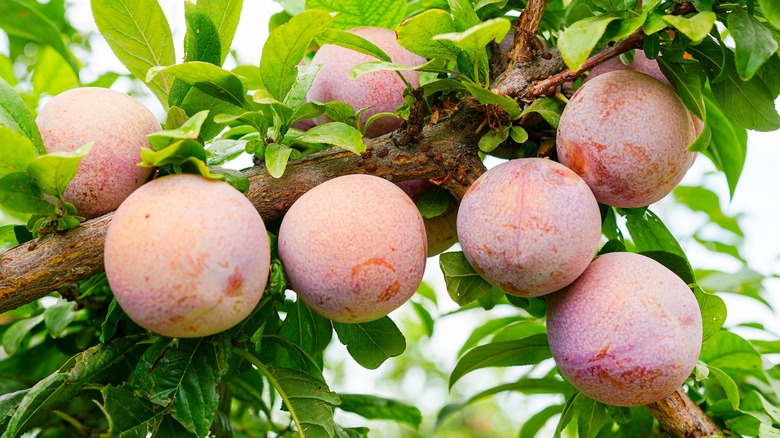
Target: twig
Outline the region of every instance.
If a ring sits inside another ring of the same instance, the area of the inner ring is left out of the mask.
[[[510,51],[511,55],[509,64],[507,69],[512,69],[518,64],[522,64],[530,62],[538,56],[538,45],[536,39],[540,24],[548,0],[529,0],[525,8],[519,17],[515,26],[516,29],[513,46]]]
[[[649,413],[658,420],[661,426],[667,434],[673,438],[696,438],[714,436],[722,436],[721,431],[690,398],[682,389],[678,390],[666,398],[654,403],[645,406]]]

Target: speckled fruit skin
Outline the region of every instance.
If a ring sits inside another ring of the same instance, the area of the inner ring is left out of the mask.
[[[365,123],[371,115],[381,112],[392,112],[403,103],[404,84],[394,71],[379,71],[366,74],[353,80],[349,78],[349,71],[354,65],[378,60],[375,58],[340,46],[325,44],[318,50],[311,61],[311,65],[323,64],[307,95],[307,100],[320,102],[341,101],[349,103],[356,111],[365,107],[372,107],[361,115],[361,123]],[[420,65],[425,63],[425,59],[408,51],[396,42],[396,35],[393,30],[375,27],[358,27],[348,31],[367,40],[386,52],[394,63],[406,65]],[[400,127],[401,119],[390,117],[384,117],[372,122],[366,133],[366,137],[376,137],[392,131]],[[419,87],[419,73],[411,71],[401,73],[414,88]],[[318,124],[331,121],[326,115],[315,119]]]
[[[600,75],[582,86],[572,97],[562,114],[557,133],[557,149],[559,161],[582,177],[591,189],[599,202],[616,207],[631,208],[652,204],[670,193],[682,179],[697,155],[687,150],[695,138],[695,127],[689,112],[672,89],[646,74],[632,71],[615,71]]]
[[[548,296],[547,327],[551,351],[558,368],[574,386],[586,395],[603,403],[621,406],[640,406],[657,401],[669,395],[682,385],[694,368],[698,358],[702,341],[702,321],[699,307],[693,293],[679,277],[656,261],[638,254],[620,252],[599,256],[577,280],[562,291]]]
[[[598,76],[605,73],[613,71],[621,71],[625,70],[641,72],[651,76],[668,86],[674,88],[661,71],[656,60],[652,60],[648,58],[643,50],[637,50],[631,63],[627,64],[623,64],[619,57],[614,57],[595,67],[585,78],[583,82],[586,83]]]
[[[509,294],[524,297],[541,296],[560,289],[572,282],[584,271],[594,256],[598,247],[601,233],[601,219],[597,203],[587,186],[574,172],[550,160],[535,158],[511,160],[493,167],[474,182],[462,199],[457,218],[458,237],[466,258],[478,273],[489,282]]]
[[[260,300],[269,274],[270,250],[267,233],[261,217],[246,197],[226,183],[209,180],[193,175],[174,175],[154,180],[138,189],[123,202],[114,215],[107,232],[105,247],[105,268],[109,283],[120,306],[140,326],[165,336],[186,338],[206,336],[224,331],[244,319]]]
[[[451,197],[447,210],[443,214],[430,218],[423,218],[427,238],[428,250],[428,257],[434,256],[448,249],[458,242],[457,229],[457,224],[458,202],[455,198]],[[396,184],[416,203],[424,193],[432,184],[429,180],[421,179],[400,182]]]
[[[366,175],[346,175],[322,183],[299,198],[285,215],[280,228],[278,243],[279,253],[292,288],[307,305],[323,316],[334,321],[349,323],[365,322],[379,319],[399,307],[414,294],[422,279],[426,261],[427,245],[422,217],[412,200],[396,185],[382,178]]]
[[[36,120],[47,152],[70,152],[91,141],[95,141],[91,150],[80,162],[77,173],[65,191],[64,198],[75,205],[79,214],[87,218],[93,218],[116,209],[123,200],[148,179],[153,169],[136,166],[141,162],[140,149],[151,147],[146,135],[161,130],[161,126],[152,113],[135,99],[117,91],[104,88],[86,87],[68,90],[56,96],[44,105]]]

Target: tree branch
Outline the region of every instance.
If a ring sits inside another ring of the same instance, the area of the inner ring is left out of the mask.
[[[649,413],[658,420],[664,431],[673,438],[696,438],[714,436],[723,436],[718,428],[681,388],[669,396],[659,401],[645,406]]]
[[[511,54],[508,69],[513,69],[516,65],[530,62],[537,57],[539,50],[536,38],[541,20],[548,0],[529,0],[525,8],[519,17],[515,26],[516,30],[512,49],[510,51]]]

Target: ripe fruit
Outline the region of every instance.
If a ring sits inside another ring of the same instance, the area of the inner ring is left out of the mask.
[[[690,114],[680,99],[671,88],[645,74],[632,71],[615,71],[600,75],[582,86],[573,96],[562,114],[557,133],[557,149],[560,162],[573,170],[585,180],[599,202],[616,207],[628,208],[646,206],[663,198],[680,182],[695,159],[695,154],[687,150],[695,138],[695,127]]]
[[[70,152],[91,141],[95,142],[91,150],[80,162],[77,173],[65,191],[64,198],[75,205],[79,214],[87,218],[93,218],[116,209],[125,198],[148,179],[153,169],[136,166],[141,162],[140,149],[151,147],[146,135],[160,130],[161,126],[150,111],[134,99],[122,93],[105,88],[86,87],[68,90],[54,97],[43,107],[36,120],[47,152]]]
[[[458,205],[458,201],[450,195],[449,204],[446,211],[440,215],[430,218],[423,218],[427,239],[428,250],[427,254],[430,258],[448,249],[458,242],[456,223],[457,219]],[[416,203],[428,188],[432,186],[431,181],[421,179],[400,182],[396,184]]]
[[[576,279],[585,269],[592,259],[598,247],[601,231],[601,219],[597,203],[587,186],[574,172],[557,163],[545,159],[529,158],[509,161],[493,167],[480,177],[467,191],[460,205],[457,221],[458,236],[465,256],[477,272],[489,282],[509,294],[526,297],[544,295],[562,288]]]
[[[372,107],[361,115],[361,124],[364,124],[371,115],[382,112],[392,112],[403,103],[404,84],[394,71],[379,71],[366,74],[353,80],[349,79],[348,73],[353,66],[366,62],[377,61],[376,58],[339,46],[326,44],[319,49],[311,61],[312,65],[323,64],[307,95],[307,100],[320,102],[341,101],[349,103],[356,111],[365,107]],[[425,63],[425,59],[408,51],[397,43],[395,32],[389,29],[373,27],[358,27],[348,31],[366,39],[387,53],[394,63],[406,65],[420,65]],[[384,117],[372,122],[366,133],[366,137],[376,137],[397,129],[400,125],[401,119],[390,117]],[[415,88],[419,86],[419,73],[414,71],[402,72],[407,81]],[[330,120],[325,115],[315,119],[319,125]]]
[[[249,314],[260,300],[269,274],[270,248],[264,222],[247,198],[226,183],[209,180],[193,175],[173,175],[154,180],[138,189],[125,200],[117,210],[107,232],[105,247],[105,267],[109,283],[119,304],[131,319],[146,329],[169,337],[201,337],[221,332],[235,325]]]
[[[367,322],[383,317],[404,303],[414,294],[422,279],[425,267],[427,247],[423,221],[416,206],[406,194],[394,184],[382,178],[365,175],[346,175],[322,183],[299,198],[286,214],[280,227],[278,244],[280,256],[292,288],[307,305],[325,317],[338,322]]]
[[[608,60],[592,69],[589,75],[582,81],[585,83],[593,79],[599,75],[613,71],[624,71],[624,70],[641,72],[651,76],[668,86],[673,88],[672,84],[666,78],[661,71],[656,60],[648,59],[643,50],[637,50],[631,63],[625,65],[620,59],[620,57],[615,57]]]
[[[697,362],[702,341],[702,321],[698,303],[688,286],[672,272],[656,261],[638,254],[621,252],[605,254],[597,258],[577,280],[565,289],[548,297],[547,329],[551,351],[560,371],[573,385],[587,396],[604,403],[621,406],[638,406],[658,401],[675,391],[687,378]]]

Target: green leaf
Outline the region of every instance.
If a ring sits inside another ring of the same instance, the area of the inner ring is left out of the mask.
[[[707,116],[707,123],[712,132],[710,145],[704,152],[717,168],[725,174],[729,188],[730,197],[733,198],[735,190],[743,169],[747,150],[747,131],[744,127],[733,124],[730,117],[726,115],[710,96],[705,95],[704,99]]]
[[[780,29],[780,3],[774,0],[758,0],[758,3],[764,16],[770,24],[776,28],[776,29]]]
[[[31,161],[27,168],[27,173],[33,182],[39,186],[44,193],[62,198],[67,185],[75,175],[81,160],[90,150],[95,142],[90,142],[71,152],[56,152],[40,156]]]
[[[146,77],[148,70],[153,67],[172,65],[176,63],[173,41],[169,25],[157,0],[91,0],[92,13],[98,28],[116,56],[135,77],[143,81]],[[172,80],[163,73],[147,84],[166,110],[168,105],[168,97]]]
[[[478,274],[469,263],[462,251],[456,252],[446,252],[441,254],[439,259],[440,267],[444,275],[446,287],[450,296],[458,305],[463,306],[475,301],[487,292],[492,286]]]
[[[307,94],[315,78],[321,67],[320,65],[312,65],[308,66],[298,66],[298,74],[293,85],[285,98],[284,103],[288,106],[298,110],[302,104],[303,105]],[[293,113],[293,119],[296,113]]]
[[[222,64],[230,50],[239,22],[243,5],[243,0],[200,0],[195,4],[195,8],[206,15],[212,22],[215,25],[216,33],[219,39],[220,54],[219,59],[219,64]]]
[[[208,147],[209,156],[206,163],[210,166],[220,165],[237,157],[245,150],[247,142],[246,140],[219,139],[211,143]]]
[[[270,175],[275,178],[280,178],[283,174],[290,156],[293,151],[289,146],[275,143],[271,143],[266,146],[264,157],[266,167]]]
[[[55,206],[43,198],[43,194],[39,188],[25,172],[13,172],[0,177],[0,206],[15,212],[23,213],[27,213],[46,216],[54,211]]]
[[[35,384],[21,402],[14,413],[5,432],[5,436],[15,437],[51,418],[52,411],[62,406],[82,390],[85,384],[93,381],[92,379],[118,361],[147,335],[142,335],[117,339],[107,344],[100,344],[74,356],[56,372]]]
[[[306,0],[306,9],[322,9],[337,13],[332,26],[343,29],[349,29],[361,26],[369,26],[389,28],[393,28],[404,20],[406,8],[406,0],[398,0],[368,1],[362,0]]]
[[[703,97],[703,85],[706,79],[704,72],[698,65],[687,62],[674,63],[668,60],[664,57],[657,58],[658,65],[664,75],[673,85],[678,95],[689,110],[701,120],[706,120],[706,112]]]
[[[332,338],[333,329],[330,321],[310,309],[302,300],[298,299],[295,304],[289,310],[286,317],[279,330],[279,336],[289,340],[297,345],[310,356],[314,357],[322,353],[330,342]]]
[[[454,20],[456,30],[461,32],[479,24],[481,20],[477,15],[473,6],[470,0],[447,0],[451,14]]]
[[[567,399],[562,411],[560,419],[555,431],[553,435],[554,438],[560,438],[562,435],[562,433],[566,427],[570,422],[573,416],[574,412],[574,407],[578,399],[586,396],[579,392],[576,392]]]
[[[379,47],[362,37],[353,33],[337,29],[327,29],[321,34],[317,38],[321,45],[328,44],[336,45],[368,55],[387,62],[392,62],[391,58]]]
[[[29,335],[31,330],[33,329],[44,320],[44,316],[42,314],[32,317],[19,320],[10,325],[4,332],[2,336],[2,346],[7,355],[14,355],[20,347],[24,339]]]
[[[450,375],[449,384],[450,389],[463,375],[475,370],[488,367],[504,367],[536,364],[551,357],[549,346],[546,334],[536,334],[520,340],[496,342],[476,347],[468,352],[460,359]]]
[[[508,96],[499,95],[487,89],[471,83],[469,82],[464,82],[463,84],[469,92],[483,104],[488,105],[494,104],[499,106],[506,111],[512,120],[515,120],[522,116],[518,104],[515,100]]]
[[[139,164],[144,167],[159,167],[167,165],[179,166],[190,158],[193,158],[205,162],[207,154],[201,143],[193,140],[178,141],[163,149],[158,151],[154,151],[147,149],[140,149],[142,162]]]
[[[559,39],[558,44],[561,54],[568,68],[574,71],[578,71],[582,66],[599,41],[606,30],[609,23],[619,18],[616,14],[604,14],[591,17],[580,20],[564,30]]]
[[[25,172],[29,163],[37,156],[34,144],[26,137],[23,134],[4,126],[0,126],[0,177],[12,172]]]
[[[22,134],[32,141],[34,148],[38,155],[42,155],[46,153],[37,125],[31,112],[20,96],[16,93],[15,89],[4,80],[0,78],[0,126],[6,127]],[[4,149],[1,151],[0,156],[5,157],[8,145],[3,145]],[[2,143],[5,143],[7,137],[3,133]]]
[[[717,18],[716,14],[711,11],[702,11],[689,18],[676,15],[664,15],[662,19],[686,36],[691,39],[693,43],[697,43],[701,41],[708,35],[714,24]]]
[[[386,316],[377,320],[363,323],[350,324],[334,322],[333,326],[341,343],[347,346],[347,350],[356,362],[367,369],[376,369],[389,358],[400,355],[406,349],[406,342],[404,337],[393,321]]]
[[[407,20],[396,28],[398,44],[412,52],[428,59],[439,58],[455,61],[460,50],[450,41],[436,39],[432,37],[442,34],[455,32],[456,28],[453,20],[448,12],[438,9],[429,9]]]
[[[740,77],[744,80],[750,79],[760,68],[778,49],[778,43],[773,37],[771,31],[742,9],[738,7],[728,14],[727,26],[735,43],[735,53],[736,69]]]
[[[532,104],[525,108],[520,115],[520,117],[533,112],[540,114],[545,121],[555,128],[557,128],[565,105],[562,101],[556,98],[548,97],[544,97],[535,100]]]
[[[266,90],[278,101],[282,101],[293,85],[297,76],[297,67],[314,38],[328,26],[332,18],[326,11],[316,10],[314,11],[307,11],[295,16],[287,23],[274,29],[270,34],[263,47],[260,68],[260,74]]]
[[[208,172],[199,172],[199,174],[207,178],[226,182],[239,191],[244,194],[248,193],[249,185],[249,181],[248,176],[239,170],[215,166],[207,166]],[[198,166],[200,169],[200,164]]]
[[[577,416],[578,433],[578,437],[583,438],[595,438],[604,424],[606,415],[605,405],[588,397],[580,396],[575,402],[574,408]]]
[[[728,331],[719,331],[703,344],[699,359],[708,365],[723,369],[743,370],[748,371],[760,371],[762,368],[762,359],[760,355],[750,343],[736,334]]]
[[[526,142],[529,138],[529,134],[523,127],[519,126],[512,126],[510,130],[510,135],[513,141],[517,143],[522,143]]]
[[[494,150],[501,144],[509,138],[511,127],[506,126],[501,129],[497,128],[495,129],[491,129],[482,136],[478,142],[478,146],[479,150],[486,153],[490,153]]]
[[[203,123],[200,132],[200,140],[207,141],[213,138],[223,130],[224,126],[215,122],[215,116],[224,114],[238,116],[248,113],[246,110],[233,104],[207,94],[196,88],[192,88],[187,94],[181,104],[181,108],[185,110],[186,114],[193,115],[201,111],[209,111],[209,115]]]
[[[155,151],[159,151],[169,146],[177,140],[195,140],[199,137],[202,126],[208,117],[209,111],[205,110],[195,114],[186,121],[180,126],[176,128],[157,132],[148,135],[152,147]]]
[[[661,264],[681,278],[686,284],[690,285],[696,282],[693,270],[687,260],[679,255],[664,251],[642,251],[640,254],[653,259]]]
[[[735,381],[724,371],[714,366],[708,366],[710,376],[716,378],[722,386],[733,409],[735,410],[739,409],[740,399],[739,389]]]
[[[677,255],[687,260],[686,256],[676,239],[659,218],[652,211],[648,210],[636,209],[626,215],[626,226],[636,246],[638,251],[663,251]]]
[[[35,93],[39,95],[46,94],[50,96],[55,96],[78,85],[79,79],[76,73],[72,71],[66,61],[57,52],[50,48],[45,48],[39,55],[38,61],[35,65],[32,77],[32,83]]]
[[[140,438],[144,438],[148,436],[155,436],[164,417],[170,413],[171,408],[156,405],[143,398],[136,396],[131,389],[124,385],[117,387],[107,385],[101,391],[104,403],[102,407],[108,422],[108,432],[109,436]]]
[[[707,188],[699,186],[679,186],[674,189],[673,194],[675,199],[689,208],[693,211],[705,213],[708,217],[708,221],[719,226],[721,228],[743,238],[744,234],[738,222],[738,217],[727,216],[721,209],[720,202],[717,194]]]
[[[46,308],[43,314],[46,327],[49,334],[52,338],[58,338],[72,321],[74,320],[76,316],[75,307],[76,303],[71,301],[66,301],[62,300],[52,306]]]
[[[349,125],[339,122],[328,122],[309,129],[298,140],[310,143],[320,143],[332,145],[356,153],[361,153],[366,150],[366,146],[363,141],[363,137],[360,131]]]
[[[525,421],[520,429],[519,438],[533,438],[537,437],[540,431],[551,418],[562,411],[564,405],[560,404],[554,404],[546,407]]]
[[[0,28],[10,35],[17,36],[49,45],[65,59],[72,70],[78,74],[79,69],[77,61],[67,46],[59,29],[48,17],[37,8],[32,6],[25,2],[17,0],[4,0],[0,5]]]
[[[349,70],[348,77],[354,79],[365,74],[377,71],[414,71],[438,73],[448,73],[451,71],[443,68],[444,61],[440,59],[435,59],[424,64],[413,66],[382,61],[374,61],[361,63],[354,66]]]
[[[471,27],[464,31],[438,34],[433,36],[433,40],[443,40],[450,41],[457,47],[469,54],[471,59],[477,59],[478,55],[482,53],[483,49],[492,41],[500,42],[506,35],[511,27],[511,23],[508,19],[502,18],[493,18],[485,21]]]
[[[166,66],[161,66],[150,68],[146,76],[146,82],[152,82],[157,75],[167,73],[213,97],[233,104],[239,107],[246,107],[244,86],[240,78],[231,72],[206,62],[194,61]]]
[[[367,419],[378,420],[389,420],[406,423],[415,428],[419,427],[422,421],[422,415],[418,408],[398,401],[366,394],[346,394],[340,393],[339,398],[341,402],[339,409],[359,415]]]
[[[231,351],[230,340],[224,334],[211,337],[173,340],[169,338],[162,338],[145,352],[136,368],[133,383],[134,388],[141,394],[157,404],[164,406],[172,405],[172,415],[188,430],[200,436],[206,436],[214,418],[214,413],[220,401],[216,388],[221,379],[228,371],[228,361]]]
[[[296,414],[300,425],[299,432],[300,436],[316,438],[333,436],[333,406],[338,405],[340,401],[336,393],[331,392],[325,383],[297,370],[281,368],[270,368],[270,374],[279,386],[274,385],[286,401],[288,412]]]
[[[417,201],[416,204],[423,218],[431,218],[443,215],[449,206],[451,194],[445,189],[435,185],[433,185],[427,189]]]

